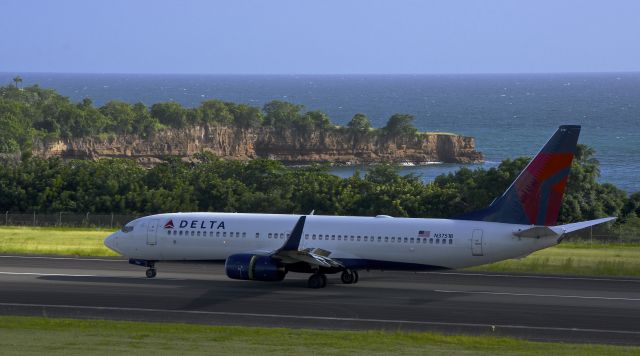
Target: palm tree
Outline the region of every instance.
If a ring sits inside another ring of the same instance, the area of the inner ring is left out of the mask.
[[[16,88],[18,88],[20,83],[22,83],[23,80],[19,75],[14,78],[13,77],[13,81],[15,84]]]

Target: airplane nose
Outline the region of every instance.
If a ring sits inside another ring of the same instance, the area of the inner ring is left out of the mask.
[[[115,232],[107,237],[104,241],[104,245],[110,249],[114,251],[119,253],[119,251],[117,249],[117,243],[119,232]]]

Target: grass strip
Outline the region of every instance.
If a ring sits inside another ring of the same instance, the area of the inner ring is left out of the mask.
[[[97,229],[63,228],[35,227],[0,227],[0,252],[11,254],[33,254],[56,255],[97,256],[117,256],[117,254],[104,246],[103,241],[113,230]]]
[[[470,270],[494,272],[519,272],[549,274],[585,275],[594,276],[623,276],[640,277],[640,245],[606,244],[574,243],[563,243],[557,246],[538,251],[522,259],[512,259],[481,266],[470,268]]]
[[[150,352],[164,354],[257,354],[264,355],[277,354],[350,355],[360,354],[373,355],[399,354],[496,355],[638,355],[640,351],[638,347],[585,344],[531,342],[513,338],[486,336],[457,336],[432,333],[368,331],[339,331],[246,327],[213,326],[201,325],[92,320],[55,319],[51,318],[0,316],[0,348],[2,355],[57,354],[73,355],[100,354],[145,354]]]

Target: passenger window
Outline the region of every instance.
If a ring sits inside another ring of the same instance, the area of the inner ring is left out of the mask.
[[[259,238],[259,233],[256,233],[255,236],[255,238]]]
[[[191,236],[194,236],[195,234],[195,232],[193,231],[191,231]]]
[[[199,230],[197,233],[198,238],[199,237],[201,233]]]
[[[368,236],[364,236],[364,240],[365,242],[368,241]]]
[[[171,231],[169,230],[167,230],[169,236],[170,234],[171,236]]]
[[[408,243],[408,239],[406,236],[404,239],[404,243]]]
[[[436,244],[439,244],[440,242],[440,240],[438,239],[436,239]]]
[[[451,238],[449,241],[450,246],[451,244],[452,246],[453,241]]]
[[[308,239],[309,238],[309,234],[305,234],[305,239]]]
[[[414,238],[410,238],[410,243],[414,243]]]
[[[387,242],[389,241],[389,237],[385,236],[384,241]]]
[[[175,230],[173,230],[173,234],[174,236],[177,235],[178,232]]]
[[[183,235],[183,231],[179,231],[179,236],[182,236]]]
[[[341,241],[342,240],[342,236],[340,235],[338,235],[338,241]]]
[[[242,234],[242,238],[245,238],[246,236],[246,232],[243,232]]]
[[[284,233],[280,233],[280,239],[284,239]]]
[[[429,241],[430,244],[433,244],[433,238],[430,238]]]
[[[350,241],[354,241],[354,237],[352,234],[350,237]]]
[[[428,239],[424,238],[423,241],[423,242],[425,245],[428,241]]]
[[[312,240],[316,240],[316,236],[314,233],[312,236]]]
[[[273,238],[272,237],[272,233],[269,233],[268,236],[269,239]]]
[[[220,231],[216,232],[216,237],[220,237],[220,232],[218,232]]]
[[[361,236],[357,236],[357,241],[359,242],[361,240]]]
[[[227,234],[226,232],[223,232],[222,236],[226,238]]]
[[[395,237],[391,237],[391,242],[395,242]]]

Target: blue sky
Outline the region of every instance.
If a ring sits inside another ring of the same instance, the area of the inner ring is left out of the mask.
[[[560,1],[537,0],[483,1],[478,0],[406,1],[343,0],[303,1],[261,1],[69,0],[1,0],[0,5],[0,72],[153,73],[273,74],[476,73],[640,71],[640,1]]]

